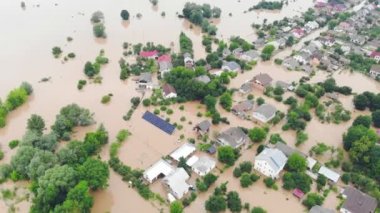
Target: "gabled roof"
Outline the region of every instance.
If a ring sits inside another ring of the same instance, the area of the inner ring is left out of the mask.
[[[196,146],[190,143],[185,143],[170,154],[170,157],[179,162],[180,158],[186,158],[194,152],[196,151]]]
[[[197,128],[199,128],[199,130],[204,132],[208,131],[211,126],[211,123],[207,120],[205,120],[196,125]]]
[[[276,112],[277,110],[273,105],[267,104],[262,104],[262,105],[258,107],[258,108],[254,110],[254,113],[260,114],[266,118],[267,119],[271,118]]]
[[[141,57],[148,57],[146,58],[156,56],[158,55],[158,51],[156,50],[152,50],[154,51],[141,51],[140,54]]]
[[[260,154],[256,156],[255,160],[266,161],[273,171],[277,173],[278,172],[282,170],[285,165],[287,161],[287,157],[281,151],[277,149],[265,148]]]
[[[166,176],[170,174],[174,171],[174,169],[169,163],[164,160],[160,159],[160,160],[151,166],[147,169],[145,171],[143,174],[143,176],[148,182],[152,183],[156,178],[162,174],[162,175]]]
[[[336,211],[329,209],[325,208],[318,205],[316,205],[312,207],[309,211],[309,213],[333,213]]]
[[[345,195],[346,199],[342,206],[342,208],[343,208],[353,213],[374,213],[377,206],[377,203],[376,199],[352,187],[346,187],[343,193]]]
[[[248,138],[248,136],[243,132],[241,128],[235,127],[231,127],[220,134],[219,133],[218,140],[228,143],[231,147],[236,148],[240,146],[244,143],[245,143]]]
[[[186,192],[188,192],[190,185],[185,181],[189,179],[189,176],[186,171],[182,168],[177,168],[175,171],[163,179],[163,181],[170,189],[172,191],[174,195],[177,199],[181,199]]]
[[[306,158],[306,155],[296,149],[294,149],[286,144],[281,142],[277,142],[275,145],[275,149],[276,148],[281,151],[288,157],[293,154],[296,153],[300,155],[305,158]]]
[[[162,56],[158,57],[157,61],[160,62],[171,62],[171,56],[167,54],[163,55],[160,55]]]
[[[206,174],[209,170],[210,171],[215,168],[216,164],[216,161],[209,157],[205,156],[202,156],[191,166],[193,170],[198,172],[202,174]]]
[[[240,65],[236,62],[235,61],[231,61],[227,62],[228,61],[223,61],[223,67],[225,66],[229,68],[231,70],[236,70],[241,69]]]
[[[176,94],[176,90],[175,89],[172,85],[168,84],[165,84],[162,86],[163,92],[165,96],[170,94],[172,93]]]
[[[206,75],[202,75],[197,77],[194,79],[200,82],[202,82],[206,84],[210,82],[212,80]]]
[[[172,125],[156,115],[148,111],[146,111],[143,116],[142,118],[155,126],[170,135],[174,132],[175,128],[176,127]]]
[[[325,176],[328,179],[334,182],[335,183],[337,183],[340,177],[340,174],[339,174],[332,170],[324,166],[323,166],[319,169],[318,174]]]
[[[246,100],[244,101],[243,101],[234,106],[233,106],[232,110],[236,112],[243,112],[248,111],[254,108],[252,107],[254,106],[252,101],[250,100]]]
[[[141,73],[139,76],[139,81],[145,82],[149,83],[152,82],[152,74],[148,72],[143,72],[145,73]]]
[[[273,80],[268,74],[264,73],[261,73],[259,74],[255,76],[254,76],[253,80],[256,82],[258,82],[264,86],[266,86],[270,85]]]

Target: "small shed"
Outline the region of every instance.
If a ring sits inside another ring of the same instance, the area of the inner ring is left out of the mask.
[[[292,194],[299,199],[302,199],[304,195],[304,192],[301,190],[297,188],[293,190]]]

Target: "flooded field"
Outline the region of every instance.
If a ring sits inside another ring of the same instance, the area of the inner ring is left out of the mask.
[[[197,59],[205,56],[200,30],[185,20],[177,18],[186,0],[160,0],[157,7],[152,7],[148,0],[117,0],[112,2],[97,0],[53,0],[34,0],[26,1],[26,10],[21,9],[19,1],[3,0],[0,4],[0,17],[7,22],[0,29],[0,45],[3,49],[0,53],[0,61],[2,68],[0,82],[0,96],[3,100],[7,93],[25,80],[33,85],[34,93],[26,104],[9,114],[7,126],[0,130],[0,145],[6,156],[0,163],[8,163],[15,150],[8,149],[8,141],[21,138],[24,133],[27,119],[33,114],[39,114],[45,119],[47,128],[52,125],[61,107],[73,103],[89,109],[93,113],[97,124],[86,128],[77,128],[74,134],[74,139],[82,139],[86,132],[93,130],[101,123],[105,125],[112,141],[120,129],[129,129],[133,134],[120,150],[120,158],[124,163],[136,168],[144,169],[182,144],[179,140],[181,133],[187,138],[194,138],[193,126],[204,119],[196,116],[197,112],[205,112],[205,108],[199,108],[199,103],[186,103],[184,112],[178,109],[179,105],[172,106],[174,114],[169,116],[172,122],[181,123],[185,129],[176,132],[173,136],[169,136],[140,118],[146,109],[140,107],[128,123],[121,118],[131,107],[130,98],[142,95],[135,90],[136,84],[130,80],[123,82],[119,80],[119,61],[123,51],[122,46],[123,42],[135,43],[152,41],[172,48],[178,52],[178,36],[182,30],[193,40],[195,56]],[[260,0],[215,0],[210,3],[223,9],[221,20],[215,20],[219,30],[217,38],[226,39],[233,35],[238,35],[251,41],[257,36],[251,25],[253,23],[262,23],[264,19],[272,21],[299,14],[313,5],[311,0],[293,0],[280,12],[243,12]],[[97,213],[110,212],[159,212],[160,207],[147,203],[116,174],[111,172],[109,186],[106,190],[94,193],[95,198],[93,212]],[[278,212],[286,208],[295,212],[302,212],[303,208],[291,194],[282,190],[268,192],[261,180],[249,189],[241,190],[241,199],[255,206],[262,206],[270,212]],[[300,148],[306,152],[316,142],[322,141],[331,145],[340,146],[341,136],[350,124],[339,125],[323,125],[313,119],[308,128],[310,141]],[[253,70],[237,76],[231,83],[232,87],[237,88],[258,73],[269,73],[273,79],[290,82],[297,81],[306,74],[299,72],[289,72],[276,65],[269,63],[259,63]],[[89,84],[80,92],[76,87],[78,80],[86,78],[83,72],[84,62],[94,60],[102,48],[111,62],[101,70],[102,84]],[[350,85],[356,93],[366,90],[380,91],[380,85],[360,74],[346,72],[333,75],[339,85]],[[91,14],[100,9],[105,15],[107,39],[94,39],[90,20]],[[64,63],[52,57],[51,48],[60,45],[65,55],[70,52],[76,53],[77,58]],[[229,180],[229,189],[239,189],[238,179],[233,179],[231,169],[220,176],[219,183]],[[204,202],[209,194],[200,195],[187,212],[204,212]],[[240,119],[230,114],[226,114],[232,126],[243,126],[251,129],[255,124]],[[128,9],[132,16],[129,22],[120,21],[120,9]],[[113,93],[112,101],[107,105],[100,104],[101,96]],[[241,160],[251,160],[256,149],[252,149],[244,153]],[[20,202],[18,212],[28,212],[29,202]],[[279,104],[274,100],[266,98],[267,102],[274,104],[283,112],[287,109],[285,105]],[[285,140],[294,141],[295,135],[291,132],[281,133]],[[212,134],[227,129],[227,124],[212,128]],[[101,154],[102,159],[107,160],[109,150],[107,145]],[[324,80],[327,75],[319,74],[313,79]],[[43,83],[38,82],[45,77],[51,77],[51,81]],[[237,95],[234,99],[235,103],[245,98]],[[198,3],[211,2],[204,0],[193,0]],[[66,37],[73,37],[73,42],[67,42]],[[4,203],[0,201],[0,210],[4,210]],[[137,13],[143,14],[141,20],[136,17]],[[361,83],[351,85],[352,79]],[[186,117],[186,122],[179,121],[182,116]],[[282,132],[280,126],[272,131]],[[261,96],[260,92],[255,91],[254,96]],[[162,12],[166,13],[165,17],[160,16]],[[273,205],[274,199],[279,205]]]

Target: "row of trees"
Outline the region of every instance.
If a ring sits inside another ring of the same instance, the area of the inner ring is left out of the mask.
[[[93,25],[93,32],[95,37],[98,38],[106,38],[105,28],[104,21],[104,15],[101,11],[97,11],[93,13],[91,18],[91,22]]]
[[[380,93],[376,94],[371,92],[365,91],[367,92],[364,92],[355,96],[354,100],[353,100],[355,108],[358,110],[366,110],[367,108],[372,111],[380,110]]]
[[[278,10],[282,9],[283,5],[283,1],[278,2],[276,1],[266,1],[264,0],[260,2],[256,5],[251,8],[255,10],[261,9],[272,10]]]
[[[4,127],[6,124],[6,118],[9,112],[13,111],[14,110],[19,107],[27,101],[28,97],[29,96],[33,93],[33,89],[31,85],[27,82],[23,82],[20,87],[10,91],[3,103],[0,99],[0,128]]]

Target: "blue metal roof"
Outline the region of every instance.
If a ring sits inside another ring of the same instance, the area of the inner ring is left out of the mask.
[[[172,125],[156,115],[148,111],[146,111],[142,117],[145,120],[149,122],[158,128],[170,135],[174,132],[175,128],[176,127]]]

